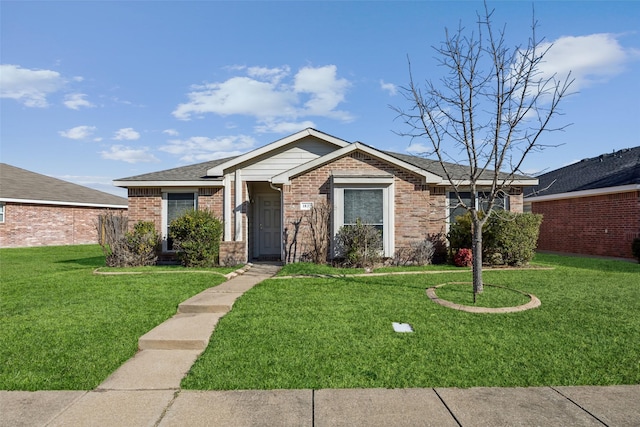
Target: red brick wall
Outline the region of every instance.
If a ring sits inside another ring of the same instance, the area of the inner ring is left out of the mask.
[[[161,235],[162,194],[160,188],[130,188],[128,191],[128,208],[129,226],[131,227],[139,221],[153,221],[156,226],[156,231]]]
[[[98,237],[96,227],[96,222],[98,215],[108,210],[101,208],[50,205],[5,203],[5,222],[0,225],[0,247],[18,247],[87,244],[98,244]],[[112,209],[112,211],[126,211],[126,209]]]
[[[640,237],[640,191],[629,192],[559,200],[536,202],[532,202],[532,212],[542,214],[543,218],[538,243],[538,249],[542,250],[592,255],[628,258],[633,258],[631,250],[632,240],[636,237]]]
[[[332,171],[341,171],[356,170],[363,173],[369,170],[384,171],[394,175],[395,233],[395,248],[402,247],[422,238],[428,233],[436,233],[444,231],[446,211],[446,194],[431,197],[429,187],[423,186],[421,177],[360,153],[353,154],[340,158],[329,164],[322,166],[292,180],[290,185],[286,185],[283,192],[284,202],[284,226],[288,234],[287,247],[292,241],[296,222],[308,215],[308,211],[300,211],[300,202],[311,202],[318,203],[322,201],[332,202],[330,191],[330,179]],[[300,224],[297,236],[297,255],[299,256],[310,249],[308,226],[304,218]]]

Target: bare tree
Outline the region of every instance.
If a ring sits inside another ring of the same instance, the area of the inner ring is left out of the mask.
[[[505,37],[505,26],[499,32],[493,29],[492,14],[485,3],[483,13],[478,13],[477,31],[468,33],[461,25],[453,35],[445,28],[445,39],[440,47],[434,47],[438,63],[446,72],[437,84],[428,79],[423,89],[415,83],[409,60],[410,85],[401,89],[411,106],[408,110],[392,107],[411,130],[398,134],[427,142],[429,149],[425,155],[436,157],[458,200],[458,206],[468,210],[472,219],[473,282],[474,296],[483,291],[482,268],[482,228],[501,197],[506,196],[514,182],[522,173],[521,168],[525,158],[529,153],[547,148],[541,137],[545,132],[561,130],[566,126],[551,128],[551,120],[559,114],[558,105],[568,94],[572,79],[570,74],[564,77],[544,75],[540,67],[551,45],[536,38],[537,23],[534,16],[531,27],[531,34],[526,44],[508,48]],[[463,191],[472,193],[469,201],[460,196]],[[483,201],[479,204],[476,195],[482,190]],[[464,168],[464,179],[460,178],[460,167]]]

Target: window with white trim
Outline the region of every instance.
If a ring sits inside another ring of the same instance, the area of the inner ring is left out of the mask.
[[[169,226],[173,220],[178,218],[187,211],[197,209],[197,193],[193,192],[170,192],[166,193],[163,193],[163,201],[164,205],[163,214],[163,232],[164,236],[163,243],[163,251],[173,251],[173,242],[169,235]]]
[[[4,223],[5,221],[5,203],[1,203],[0,201],[0,223]]]
[[[372,225],[380,231],[382,239],[384,256],[391,256],[394,250],[393,236],[394,232],[393,216],[393,203],[389,203],[393,198],[393,185],[384,183],[370,184],[353,184],[349,183],[339,184],[334,183],[333,193],[334,203],[333,234],[335,235],[342,226],[355,225],[359,218],[362,223]]]

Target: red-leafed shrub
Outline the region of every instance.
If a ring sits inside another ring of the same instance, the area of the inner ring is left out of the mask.
[[[460,248],[456,253],[454,257],[454,264],[459,267],[468,267],[472,265],[472,253],[471,249],[465,248]]]

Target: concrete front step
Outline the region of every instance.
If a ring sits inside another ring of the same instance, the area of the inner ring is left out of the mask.
[[[178,313],[226,313],[230,311],[234,302],[243,294],[240,292],[218,292],[211,290],[206,290],[190,298],[182,303],[178,307]]]
[[[211,335],[218,321],[225,313],[179,313],[139,338],[139,349],[144,350],[204,350],[208,344]]]

